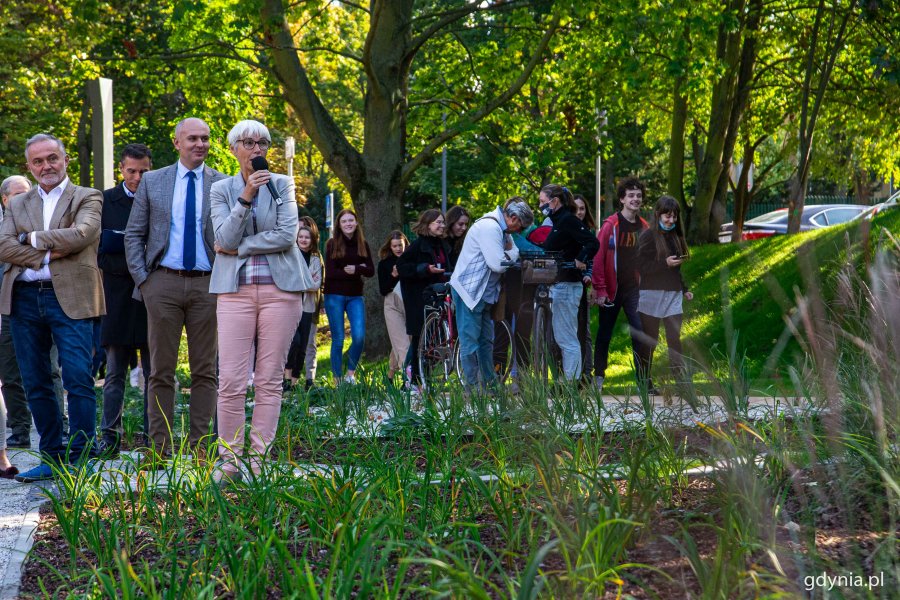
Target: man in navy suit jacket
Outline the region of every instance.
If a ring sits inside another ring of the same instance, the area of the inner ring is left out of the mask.
[[[100,246],[98,252],[98,263],[101,269],[107,312],[101,319],[100,344],[106,351],[107,368],[103,389],[103,415],[101,425],[101,454],[109,458],[119,454],[126,376],[131,358],[138,350],[145,373],[150,373],[149,350],[147,346],[147,315],[143,301],[132,298],[135,285],[127,267],[124,244],[124,233],[131,211],[134,197],[142,178],[152,167],[150,149],[143,144],[133,143],[123,147],[119,168],[123,181],[114,187],[104,191]],[[146,384],[144,394],[144,434],[147,435]]]

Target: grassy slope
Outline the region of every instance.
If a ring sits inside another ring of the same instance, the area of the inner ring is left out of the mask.
[[[786,367],[798,362],[799,347],[789,334],[784,315],[790,314],[796,302],[797,293],[805,294],[820,289],[828,298],[838,268],[848,259],[848,239],[854,244],[854,254],[862,247],[857,243],[867,235],[858,223],[790,236],[784,236],[738,244],[712,244],[692,249],[692,257],[683,268],[685,279],[695,296],[694,302],[685,302],[686,315],[683,336],[690,358],[703,366],[713,364],[718,372],[726,368],[724,359],[733,331],[737,357],[754,383],[754,389],[764,389],[770,385],[778,385]],[[618,321],[607,373],[608,383],[620,389],[632,383],[631,362],[626,323],[622,315]],[[870,238],[874,242],[882,228],[900,237],[900,209],[880,215],[872,224]],[[660,347],[655,373],[666,362]]]

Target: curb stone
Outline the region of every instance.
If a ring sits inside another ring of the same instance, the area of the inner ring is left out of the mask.
[[[43,495],[39,486],[34,486],[30,493],[31,497],[27,511],[19,527],[19,531],[14,545],[10,550],[10,555],[6,570],[0,583],[0,600],[13,600],[18,596],[23,568],[25,560],[34,543],[34,536],[40,520],[40,509],[48,500]]]

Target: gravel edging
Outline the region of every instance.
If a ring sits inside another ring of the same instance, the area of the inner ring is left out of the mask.
[[[10,552],[9,562],[0,584],[0,600],[13,600],[18,596],[24,564],[34,542],[34,535],[40,521],[40,509],[48,501],[45,497],[31,502],[23,519],[14,545]]]

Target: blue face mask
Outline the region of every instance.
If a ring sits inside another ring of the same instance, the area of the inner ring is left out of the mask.
[[[677,221],[673,223],[669,226],[664,225],[662,221],[659,221],[658,226],[659,224],[659,228],[663,231],[671,231],[676,227]]]

